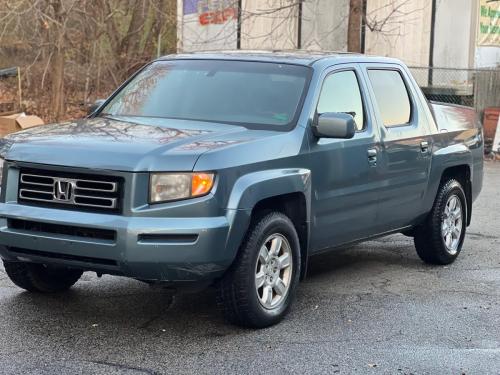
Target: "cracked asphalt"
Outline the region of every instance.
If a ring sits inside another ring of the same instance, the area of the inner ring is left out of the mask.
[[[8,279],[0,265],[0,374],[118,374],[265,373],[392,374],[500,374],[500,215],[500,163],[487,163],[483,192],[474,207],[474,215],[461,255],[455,263],[446,267],[425,266],[416,255],[411,238],[396,235],[311,258],[309,277],[299,286],[296,302],[287,318],[279,325],[263,330],[243,330],[224,323],[215,306],[213,290],[187,295],[173,296],[167,291],[150,287],[134,280],[108,276],[98,279],[93,273],[86,273],[73,290],[65,294],[48,296],[29,294],[15,287]]]

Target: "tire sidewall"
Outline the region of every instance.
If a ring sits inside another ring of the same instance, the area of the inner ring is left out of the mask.
[[[250,261],[251,273],[250,271],[247,283],[248,287],[247,291],[250,297],[248,301],[253,312],[254,310],[257,320],[264,322],[268,325],[273,323],[281,318],[288,310],[294,297],[300,274],[300,266],[301,262],[300,255],[300,245],[297,233],[291,221],[283,215],[279,215],[262,228],[255,240],[247,244],[251,248],[252,254]],[[268,237],[276,233],[284,236],[289,243],[292,255],[292,273],[289,290],[285,299],[280,305],[273,309],[267,309],[260,303],[255,284],[255,266],[256,266],[260,248]],[[261,220],[266,220],[267,216]]]
[[[32,280],[39,290],[43,292],[50,293],[65,291],[75,284],[80,277],[82,276],[83,272],[79,270],[62,268],[54,268],[40,264],[29,264],[29,268]]]
[[[4,268],[11,281],[16,285],[21,288],[31,292],[46,293],[55,293],[65,291],[75,284],[81,276],[83,272],[82,270],[61,268],[59,270],[53,269],[51,273],[49,268],[37,263],[4,261]]]

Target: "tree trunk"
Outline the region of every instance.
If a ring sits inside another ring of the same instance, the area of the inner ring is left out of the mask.
[[[153,56],[155,42],[157,43],[164,27],[165,19],[164,15],[160,12],[154,12],[154,18],[151,26],[149,30],[146,35],[145,39],[144,54],[149,57],[149,56]],[[155,4],[157,9],[161,10],[163,12],[165,9],[165,0],[157,0]],[[158,50],[158,46],[156,46],[156,50]]]
[[[361,52],[361,34],[362,12],[362,6],[363,0],[350,0],[349,10],[348,29],[348,44],[347,48],[349,52]]]
[[[146,17],[148,14],[150,5],[149,1],[145,2],[143,1],[136,1],[134,5],[130,22],[128,26],[127,34],[125,36],[121,41],[117,55],[119,60],[119,74],[123,77],[129,76],[131,68],[135,70],[135,65],[140,61],[142,61],[143,57],[140,49],[142,33],[146,22]]]
[[[50,70],[51,84],[51,106],[52,114],[57,122],[65,113],[64,82],[65,49],[65,39],[64,18],[64,11],[61,0],[51,2],[51,5],[54,11],[54,18],[57,22],[56,29],[54,44],[52,65]]]
[[[52,95],[51,100],[51,111],[56,121],[58,121],[64,114],[64,65],[65,61],[64,56],[64,51],[58,50],[55,53],[54,59],[52,60],[51,75],[51,91]]]

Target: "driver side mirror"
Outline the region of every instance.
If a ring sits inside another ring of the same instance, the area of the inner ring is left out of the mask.
[[[318,137],[332,138],[349,139],[355,135],[356,127],[354,119],[352,115],[346,113],[328,112],[317,115],[312,128],[315,135]]]
[[[87,116],[89,116],[93,114],[95,112],[104,104],[106,100],[104,99],[97,99],[94,103],[89,106],[87,110]]]

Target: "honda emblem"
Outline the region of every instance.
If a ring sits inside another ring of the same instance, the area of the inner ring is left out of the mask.
[[[70,181],[61,179],[57,179],[54,184],[55,184],[54,189],[54,199],[58,201],[65,202],[69,202],[72,200],[73,192],[73,183]]]

